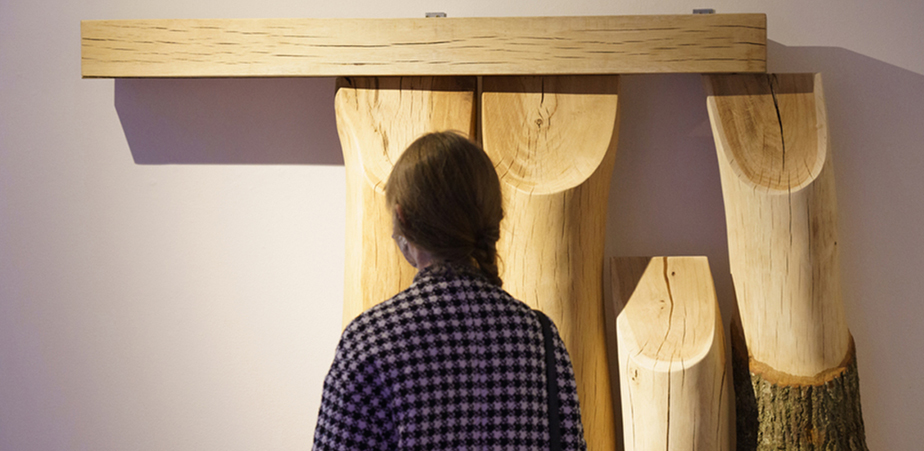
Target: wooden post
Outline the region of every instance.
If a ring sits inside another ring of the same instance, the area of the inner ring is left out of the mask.
[[[416,272],[403,258],[392,240],[392,214],[387,210],[384,195],[384,185],[396,160],[412,141],[427,132],[454,130],[471,135],[474,129],[474,96],[476,81],[474,77],[353,77],[338,78],[335,105],[338,131],[343,151],[347,182],[346,263],[343,325],[347,324],[360,313],[408,287]]]
[[[556,323],[572,358],[577,381],[585,433],[589,450],[615,450],[615,426],[607,356],[602,293],[605,226],[609,187],[618,136],[618,76],[568,76],[564,77],[484,77],[482,99],[484,148],[497,166],[504,196],[506,216],[498,245],[505,288],[519,299],[547,313]]]
[[[852,343],[846,323],[839,282],[836,201],[825,108],[820,74],[766,75],[712,75],[705,78],[710,118],[715,139],[727,219],[730,270],[735,284],[742,334],[733,334],[736,348],[749,357],[738,359],[740,366],[749,361],[750,384],[736,379],[738,406],[738,449],[804,449],[866,449]],[[799,390],[810,390],[812,396],[789,396]],[[735,368],[736,374],[746,374],[742,368]],[[757,426],[742,421],[750,417]]]
[[[634,257],[612,259],[613,301],[621,311],[617,317],[616,338],[618,345],[625,451],[657,450],[728,450],[730,446],[728,400],[730,379],[726,373],[725,342],[722,323],[708,262],[705,257]]]

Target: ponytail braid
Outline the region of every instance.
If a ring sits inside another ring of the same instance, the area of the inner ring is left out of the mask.
[[[494,284],[498,286],[502,286],[502,280],[499,275],[499,271],[497,262],[498,258],[496,248],[497,235],[497,231],[492,231],[495,233],[490,233],[482,234],[475,243],[472,256],[478,268],[486,278],[487,278]]]

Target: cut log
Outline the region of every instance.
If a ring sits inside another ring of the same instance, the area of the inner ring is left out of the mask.
[[[827,126],[820,76],[813,74],[707,76],[708,106],[716,143],[727,221],[730,269],[735,285],[739,311],[748,348],[755,358],[779,371],[798,376],[811,376],[840,364],[847,352],[849,340],[842,302],[839,277],[834,177],[828,145]]]
[[[338,131],[343,151],[347,182],[346,255],[344,306],[344,326],[359,314],[409,286],[417,271],[404,260],[392,239],[392,215],[386,207],[384,187],[395,161],[411,142],[423,134],[436,131],[453,130],[471,136],[474,129],[474,106],[475,78],[453,77],[359,77],[338,79],[335,106]]]
[[[795,377],[775,370],[749,357],[739,321],[733,321],[731,330],[737,419],[737,449],[742,450],[834,450],[867,451],[864,422],[862,416],[855,350],[851,337],[846,358],[836,367],[811,377]]]
[[[636,257],[612,259],[613,300],[619,313],[616,323],[616,340],[618,347],[625,451],[652,450],[726,450],[730,449],[729,414],[729,379],[726,373],[725,340],[712,277],[706,257]]]
[[[750,355],[750,369],[735,367],[735,374],[775,374],[779,387],[814,383],[821,375],[839,371],[854,356],[841,297],[836,221],[836,200],[825,107],[820,74],[767,75],[714,75],[705,77],[709,114],[715,139],[727,220],[730,268],[735,288],[744,344]],[[844,389],[856,391],[835,400],[836,405],[821,404],[811,397],[788,397],[748,391],[736,393],[740,399],[755,398],[759,412],[800,411],[813,416],[814,428],[827,421],[834,425],[851,417],[860,417],[858,385],[846,384]],[[781,419],[770,414],[761,417],[756,429],[739,423],[739,443],[754,443],[749,437],[780,426]],[[824,443],[863,442],[862,425],[858,436],[856,430],[824,430]],[[810,447],[820,439],[816,429],[809,429],[792,448]],[[747,385],[736,379],[736,388],[747,389]]]
[[[607,356],[605,319],[602,296],[605,225],[610,180],[614,161],[618,134],[618,76],[570,76],[566,77],[484,77],[482,99],[484,148],[495,163],[501,180],[506,212],[498,245],[504,287],[517,298],[543,311],[554,320],[571,355],[577,381],[586,439],[590,450],[615,450],[615,422]]]

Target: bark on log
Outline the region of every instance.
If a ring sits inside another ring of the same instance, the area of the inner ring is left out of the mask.
[[[572,358],[577,381],[586,440],[590,450],[614,450],[616,445],[615,422],[609,372],[603,296],[603,273],[606,209],[618,134],[618,76],[564,76],[560,77],[484,77],[483,82],[483,146],[494,162],[501,179],[506,214],[498,246],[505,289],[522,301],[545,312],[555,321]]]
[[[840,365],[813,377],[794,377],[777,371],[749,356],[739,322],[732,322],[733,371],[736,397],[737,425],[737,447],[738,451],[803,450],[834,450],[867,451],[861,406],[855,350],[851,337],[848,355]]]
[[[705,77],[710,119],[715,139],[727,219],[730,269],[734,280],[741,326],[733,332],[739,449],[806,449],[845,450],[866,449],[856,373],[855,350],[846,324],[840,287],[834,179],[820,74],[761,75],[717,75]]]
[[[725,342],[722,323],[708,262],[705,257],[634,257],[612,259],[613,301],[622,310],[617,319],[616,340],[618,344],[625,451],[660,450],[729,450],[730,445],[728,398],[729,394],[729,376],[726,372]]]
[[[409,286],[416,272],[404,259],[392,239],[392,214],[386,208],[384,185],[396,160],[411,142],[424,133],[447,130],[455,130],[472,136],[474,129],[474,100],[476,81],[473,77],[353,77],[338,79],[335,106],[337,125],[343,151],[347,182],[346,259],[343,325],[347,324],[359,314]]]

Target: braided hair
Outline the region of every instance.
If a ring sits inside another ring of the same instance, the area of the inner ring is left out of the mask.
[[[491,160],[479,146],[456,132],[440,132],[424,135],[413,142],[397,161],[389,177],[385,188],[387,205],[392,212],[400,205],[401,216],[395,223],[396,230],[413,243],[429,252],[437,259],[445,262],[471,265],[499,287],[502,282],[498,272],[496,243],[500,235],[499,224],[503,217],[502,198],[498,176]]]

